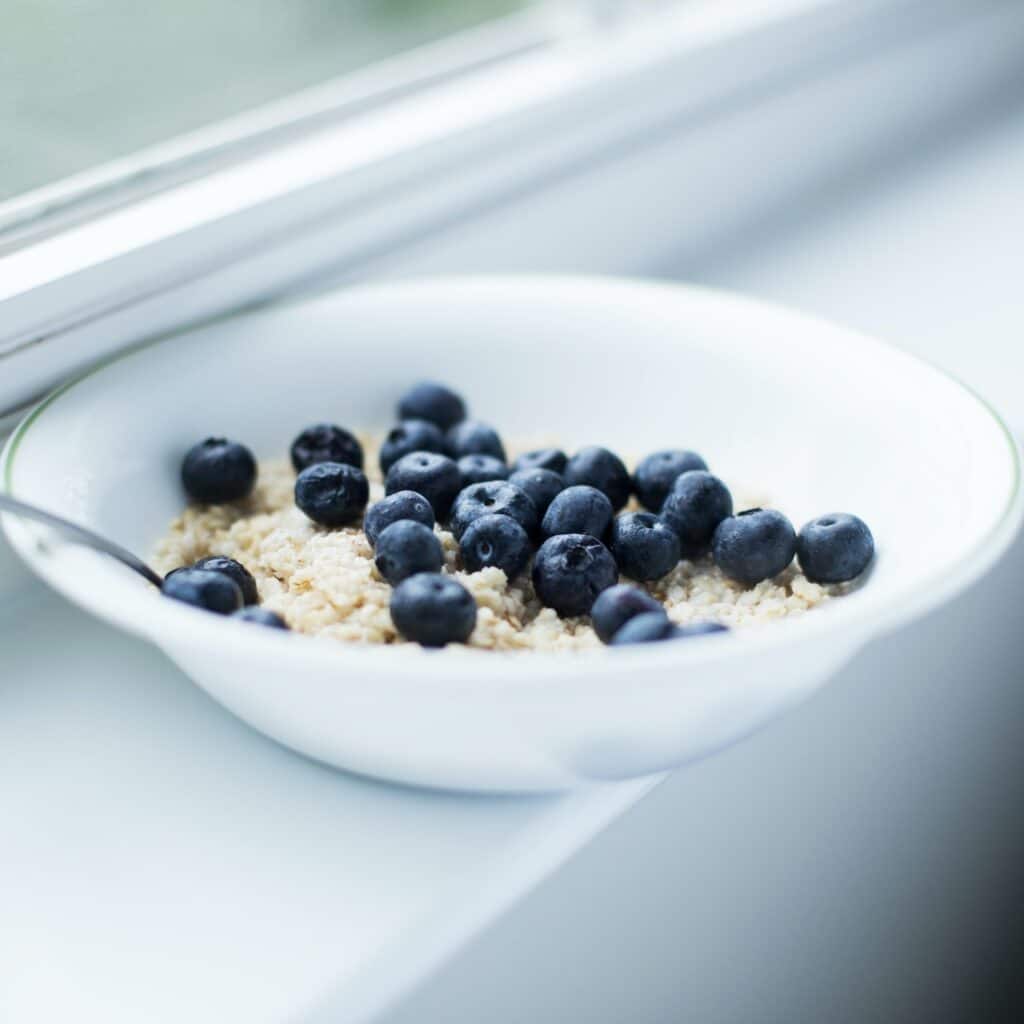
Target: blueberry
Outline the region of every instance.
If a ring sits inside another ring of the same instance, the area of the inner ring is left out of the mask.
[[[754,584],[777,575],[791,563],[796,549],[796,536],[792,525],[786,517],[777,511],[754,508],[725,519],[719,525],[714,534],[712,550],[715,563],[729,577],[745,584]]]
[[[196,566],[192,565],[187,566],[182,566],[174,569],[165,575],[164,580],[164,585],[173,576],[191,571]]]
[[[457,539],[461,539],[463,533],[473,521],[484,515],[495,514],[506,515],[518,522],[529,535],[536,534],[538,523],[536,509],[532,501],[523,490],[507,481],[500,480],[474,484],[461,490],[456,498],[451,510],[450,529]]]
[[[404,394],[398,403],[398,417],[403,420],[414,419],[430,421],[445,431],[466,418],[466,407],[462,398],[456,393],[442,384],[430,381],[421,381]]]
[[[509,481],[526,492],[534,503],[539,516],[543,516],[554,497],[566,487],[565,482],[560,474],[552,470],[542,468],[518,469],[509,476]]]
[[[560,475],[564,472],[568,461],[567,455],[562,450],[554,448],[544,448],[530,451],[520,455],[513,463],[513,471],[537,469],[549,470]]]
[[[308,466],[322,462],[332,462],[348,464],[363,469],[364,457],[362,446],[355,436],[343,428],[327,423],[320,423],[307,428],[293,441],[290,451],[291,461],[296,472],[300,472]]]
[[[484,454],[493,456],[502,462],[506,462],[506,453],[502,442],[497,432],[490,426],[479,421],[464,420],[447,431],[446,439],[450,452],[457,458],[473,454]]]
[[[261,607],[246,607],[232,613],[231,617],[243,621],[257,624],[274,629],[285,630],[289,629],[286,621],[277,613]]]
[[[648,512],[622,513],[613,523],[609,547],[616,560],[621,574],[639,581],[655,580],[665,575],[675,567],[680,559],[680,541],[674,531],[656,516]]]
[[[553,608],[562,616],[576,616],[588,614],[599,594],[617,582],[618,574],[614,559],[605,546],[595,537],[582,534],[564,534],[551,537],[542,544],[535,557],[532,577],[535,590],[542,603]]]
[[[481,516],[470,523],[463,533],[460,542],[460,553],[464,567],[470,574],[492,566],[501,569],[509,580],[515,579],[526,567],[533,551],[529,536],[519,523],[507,515],[490,514]]]
[[[659,512],[675,481],[681,474],[695,470],[708,470],[705,461],[695,452],[684,450],[663,450],[649,455],[638,464],[633,476],[633,487],[641,503],[651,511]]]
[[[382,577],[393,586],[413,575],[424,572],[433,573],[439,572],[445,562],[441,544],[431,528],[421,523],[410,520],[401,520],[386,527],[377,538],[375,564]]]
[[[487,481],[507,479],[510,471],[506,464],[493,456],[484,454],[471,454],[460,457],[457,461],[462,477],[463,486]]]
[[[184,568],[173,571],[165,577],[161,590],[164,596],[219,614],[229,614],[243,607],[243,598],[241,590],[235,582],[224,573],[192,568]]]
[[[250,450],[239,443],[211,437],[192,447],[185,456],[181,468],[182,483],[189,497],[198,502],[214,504],[238,501],[250,495],[256,480],[257,472],[256,462]]]
[[[451,577],[436,573],[420,573],[404,580],[394,589],[390,604],[391,616],[396,629],[407,639],[429,647],[441,647],[448,643],[467,641],[475,626],[477,611],[475,601],[467,589]]]
[[[802,570],[809,580],[821,583],[837,583],[852,580],[866,569],[874,554],[874,541],[870,529],[859,517],[850,514],[834,513],[814,519],[802,528],[797,539],[797,555]]]
[[[255,605],[259,603],[259,597],[256,582],[251,573],[239,562],[231,558],[220,556],[212,556],[201,559],[194,564],[193,568],[224,573],[234,581],[241,591],[245,605]]]
[[[294,489],[295,503],[311,520],[325,526],[336,527],[352,523],[362,515],[368,501],[369,489],[367,478],[360,469],[350,465],[332,462],[313,464],[298,475]]]
[[[632,617],[615,633],[609,643],[614,646],[670,640],[677,636],[677,629],[662,608],[655,612],[646,612]]]
[[[724,624],[712,621],[700,620],[676,628],[676,636],[680,638],[688,638],[725,632],[729,632],[729,628]]]
[[[605,536],[614,516],[613,504],[603,492],[592,486],[578,485],[567,487],[554,497],[543,517],[541,528],[541,536],[548,537],[563,534],[588,534],[600,539]]]
[[[596,446],[590,446],[582,449],[569,459],[563,474],[568,485],[589,485],[603,492],[610,500],[615,511],[623,507],[627,502],[632,486],[631,478],[624,464],[615,454],[604,448]]]
[[[677,478],[661,509],[661,518],[679,536],[681,544],[681,557],[686,558],[695,558],[705,553],[720,522],[732,514],[732,496],[722,481],[708,472],[699,470],[685,473]]]
[[[391,466],[387,473],[385,484],[386,494],[391,495],[401,491],[410,490],[422,495],[430,504],[437,520],[442,521],[446,518],[452,503],[462,486],[461,474],[456,463],[445,455],[423,451],[417,451],[404,456]]]
[[[403,457],[414,452],[429,452],[447,454],[447,446],[443,432],[433,423],[423,420],[412,419],[400,423],[390,430],[381,446],[379,454],[379,463],[382,473],[386,475],[394,464]]]
[[[610,641],[611,645],[621,645],[681,639],[724,632],[728,632],[728,628],[716,622],[706,621],[696,622],[683,626],[677,626],[669,620],[663,609],[656,612],[650,612],[637,615],[628,620],[614,635]]]
[[[635,616],[649,612],[658,612],[662,610],[660,603],[642,589],[628,584],[616,584],[603,591],[596,599],[591,610],[592,624],[599,638],[605,643],[609,643],[612,637],[627,621]]]
[[[378,538],[385,528],[398,521],[411,520],[432,528],[435,523],[435,517],[431,505],[422,494],[409,490],[392,493],[369,508],[365,514],[363,528],[370,544],[375,546]]]

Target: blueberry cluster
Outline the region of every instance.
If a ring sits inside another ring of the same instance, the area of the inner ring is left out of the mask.
[[[296,471],[295,502],[311,520],[329,528],[354,524],[362,518],[369,496],[369,483],[363,471],[364,455],[360,442],[352,433],[335,425],[321,422],[306,429],[294,440],[290,450],[291,462]],[[273,628],[287,630],[289,626],[279,614],[258,606],[259,596],[254,578],[242,564],[233,559],[217,556],[172,571],[163,579],[162,594],[206,610]],[[182,460],[181,477],[185,491],[194,502],[217,504],[243,500],[250,496],[257,478],[257,463],[251,451],[239,443],[222,438],[208,438],[191,448]],[[440,550],[437,544],[437,560],[420,553],[422,564],[440,568]],[[386,553],[379,565],[390,566]],[[432,532],[428,530],[431,543],[438,544]]]
[[[680,449],[658,451],[641,460],[632,476],[618,456],[604,447],[586,446],[571,456],[553,447],[527,452],[509,466],[501,437],[491,425],[468,417],[463,398],[439,383],[421,382],[398,401],[398,424],[387,434],[378,454],[387,497],[367,509],[369,485],[363,470],[364,453],[355,435],[335,425],[321,423],[304,430],[291,446],[296,504],[312,521],[329,528],[362,523],[380,575],[394,587],[389,610],[401,635],[428,647],[467,641],[476,623],[476,605],[469,591],[443,571],[443,551],[433,527],[444,522],[458,541],[462,565],[469,573],[496,566],[511,580],[532,568],[532,583],[540,601],[564,617],[590,615],[599,639],[615,646],[723,632],[718,622],[673,625],[661,604],[640,587],[618,583],[620,576],[644,584],[664,577],[682,560],[709,555],[725,575],[748,586],[781,574],[796,556],[809,580],[826,583],[849,581],[865,570],[875,551],[870,529],[856,516],[834,513],[808,522],[798,535],[787,518],[775,510],[755,508],[734,512],[732,494],[696,452]],[[256,585],[244,567],[228,558],[213,558],[169,574],[163,592],[201,607],[283,627],[281,619],[256,607]],[[256,480],[256,462],[248,448],[221,438],[209,438],[189,451],[182,465],[182,480],[191,499],[202,502],[238,501],[248,496]],[[633,494],[644,510],[622,511]]]
[[[214,556],[197,561],[194,565],[175,569],[164,578],[161,588],[163,595],[203,609],[244,621],[284,630],[288,629],[287,623],[278,614],[259,606],[259,597],[255,580],[249,571],[238,561],[224,556]]]

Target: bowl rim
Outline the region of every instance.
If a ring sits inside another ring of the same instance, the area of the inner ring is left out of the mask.
[[[305,661],[327,659],[336,668],[351,667],[370,672],[367,677],[349,676],[346,686],[372,679],[372,669],[395,671],[415,664],[422,672],[481,693],[513,682],[517,689],[549,685],[551,675],[583,677],[584,683],[596,684],[605,675],[652,669],[651,681],[661,676],[657,669],[695,667],[725,659],[755,656],[806,638],[831,634],[850,655],[871,640],[926,614],[981,578],[1007,550],[1024,520],[1021,453],[1014,435],[993,405],[958,376],[920,356],[817,315],[731,291],[699,285],[633,277],[559,274],[462,274],[368,283],[314,296],[298,296],[270,306],[233,311],[152,335],[94,364],[53,390],[23,416],[0,454],[0,486],[14,496],[14,467],[19,450],[33,427],[69,392],[116,363],[135,357],[175,337],[231,321],[243,321],[267,313],[330,300],[342,295],[405,294],[471,285],[535,290],[566,287],[690,294],[752,314],[793,320],[830,335],[831,343],[866,346],[947,379],[995,424],[1006,443],[1012,478],[1009,497],[987,531],[954,562],[920,579],[914,590],[899,589],[880,603],[871,601],[868,589],[858,589],[808,615],[777,621],[755,629],[704,636],[681,643],[564,651],[491,651],[462,647],[426,652],[416,644],[386,645],[341,644],[330,639],[264,630],[169,601],[150,591],[144,600],[125,601],[120,614],[107,608],[102,617],[161,646],[173,646],[186,637],[191,645],[207,633],[225,643],[227,637]],[[13,548],[36,574],[76,603],[92,611],[86,592],[62,579],[29,538],[47,532],[0,513],[0,522]],[[100,572],[142,598],[135,579],[99,554],[88,552]],[[544,669],[533,681],[523,669],[528,663]],[[713,681],[697,675],[686,682],[690,686]]]

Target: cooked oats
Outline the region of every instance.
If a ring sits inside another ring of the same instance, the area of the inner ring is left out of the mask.
[[[162,574],[210,555],[225,555],[241,561],[255,577],[263,606],[282,615],[294,631],[357,643],[405,643],[392,624],[389,608],[391,588],[376,572],[372,549],[360,527],[329,529],[313,524],[293,503],[294,470],[286,459],[261,462],[258,482],[252,495],[243,502],[219,506],[190,505],[172,523],[156,548],[153,563]],[[738,628],[802,614],[850,588],[813,584],[793,565],[776,578],[749,588],[727,579],[707,557],[695,562],[683,561],[665,577],[645,586],[677,624],[709,618]],[[510,583],[501,570],[492,567],[471,575],[458,568],[458,544],[451,533],[435,526],[445,554],[445,569],[468,588],[478,603],[478,618],[469,646],[498,650],[569,650],[602,646],[587,618],[560,619],[552,609],[540,606],[527,574]],[[377,466],[377,442],[363,436],[371,503],[385,496]]]

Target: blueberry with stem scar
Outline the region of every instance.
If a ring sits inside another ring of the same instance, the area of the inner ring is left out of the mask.
[[[621,574],[635,580],[648,581],[659,579],[672,570],[680,560],[680,541],[675,532],[656,516],[649,512],[622,513],[613,523],[609,545],[618,565]]]
[[[605,546],[595,537],[582,534],[564,534],[549,538],[542,544],[535,557],[532,577],[535,590],[542,603],[554,609],[560,616],[567,617],[589,614],[599,594],[617,582],[618,574],[614,559]]]
[[[465,529],[460,541],[460,553],[465,570],[472,574],[490,566],[501,569],[510,581],[519,576],[527,566],[533,550],[528,534],[517,521],[506,515],[489,514],[477,518]]]
[[[842,583],[854,579],[866,569],[874,554],[874,539],[866,523],[856,516],[843,513],[833,513],[815,519],[804,525],[798,536],[796,552],[802,570],[809,580],[820,583]]]
[[[778,575],[791,563],[796,550],[796,534],[789,520],[778,511],[757,508],[744,511],[735,516],[724,519],[716,529],[713,540],[712,551],[715,562],[725,575],[741,583],[751,585]]]
[[[498,480],[470,485],[459,492],[451,508],[450,529],[457,539],[461,539],[463,533],[474,520],[484,515],[498,514],[509,516],[520,524],[529,535],[535,534],[538,524],[536,509],[532,501],[524,491],[508,481]]]

